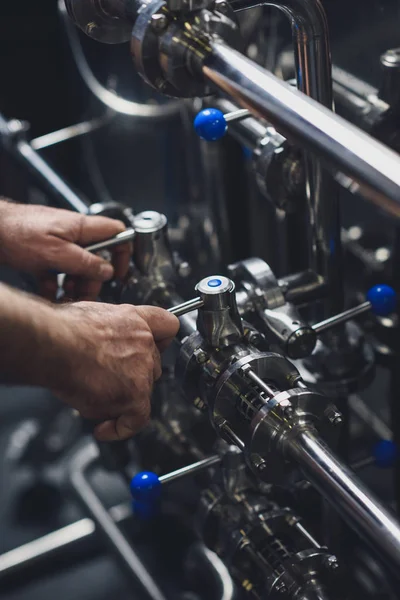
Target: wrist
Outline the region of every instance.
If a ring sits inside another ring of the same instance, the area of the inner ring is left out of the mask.
[[[68,351],[69,334],[63,320],[58,318],[58,310],[49,304],[23,293],[19,292],[0,284],[0,328],[2,332],[0,340],[0,372],[1,378],[5,383],[37,386],[55,389],[59,380],[64,378],[63,369]]]

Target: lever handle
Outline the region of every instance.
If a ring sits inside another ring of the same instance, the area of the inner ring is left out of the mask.
[[[204,470],[212,466],[221,462],[221,456],[215,455],[210,457],[159,477],[155,473],[144,471],[139,473],[134,476],[130,485],[131,494],[133,499],[133,507],[135,514],[141,518],[150,518],[156,514],[158,510],[158,506],[161,496],[161,486],[199,471]]]
[[[225,114],[218,109],[212,108],[207,108],[198,113],[194,121],[194,127],[197,134],[200,138],[206,141],[216,141],[222,138],[226,134],[228,127],[228,123],[236,120],[240,120],[249,117],[251,113],[246,109],[242,109]]]
[[[84,248],[86,250],[92,253],[108,249],[127,242],[133,240],[135,236],[135,231],[133,228],[129,228],[113,237],[103,241],[93,244]]]
[[[363,303],[355,307],[345,311],[318,323],[313,325],[313,329],[317,334],[330,329],[338,325],[346,322],[361,314],[363,314],[371,310],[376,316],[387,316],[395,310],[397,301],[395,290],[387,285],[381,284],[373,286],[368,292],[366,296],[367,300]]]

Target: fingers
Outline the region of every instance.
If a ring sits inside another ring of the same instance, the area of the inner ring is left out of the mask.
[[[146,419],[138,418],[136,415],[121,415],[121,416],[114,420],[106,421],[95,427],[94,434],[98,441],[112,441],[125,440],[131,438],[141,430],[147,422],[148,418]]]
[[[112,250],[112,262],[114,269],[114,275],[116,279],[123,280],[128,272],[133,251],[133,244],[129,243],[125,243],[118,246],[115,246]]]
[[[112,265],[98,256],[87,251],[73,243],[65,242],[60,250],[60,255],[54,258],[52,267],[57,270],[68,274],[69,275],[77,276],[100,282],[108,281],[114,277],[114,269]]]
[[[143,318],[150,328],[154,337],[155,342],[158,343],[175,337],[179,329],[180,325],[178,318],[167,311],[160,308],[148,306],[137,306],[136,309],[139,315]]]
[[[39,289],[39,295],[51,302],[55,302],[57,297],[58,287],[57,275],[40,274],[38,277]]]
[[[66,298],[73,301],[96,301],[101,291],[102,283],[94,280],[88,280],[78,277],[74,277],[66,276],[63,287]]]
[[[103,241],[115,236],[119,233],[123,232],[126,228],[123,222],[117,220],[99,216],[83,216],[79,233],[77,238],[74,242],[82,246],[90,245],[92,243]]]

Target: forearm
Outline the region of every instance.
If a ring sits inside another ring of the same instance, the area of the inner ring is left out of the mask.
[[[62,363],[65,350],[65,344],[59,342],[68,338],[64,323],[58,318],[57,309],[46,303],[26,294],[14,290],[0,283],[0,379],[3,383],[49,387],[55,388],[56,383],[55,379],[58,364]]]

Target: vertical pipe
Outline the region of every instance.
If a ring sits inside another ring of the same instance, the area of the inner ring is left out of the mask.
[[[327,316],[343,310],[343,299],[341,265],[341,250],[338,193],[335,181],[322,166],[318,158],[305,154],[305,161],[307,180],[306,188],[307,210],[304,220],[299,220],[297,235],[302,237],[299,250],[307,246],[309,264],[303,266],[313,270],[325,279],[328,287],[327,299],[322,313]],[[230,4],[234,10],[238,11],[260,5],[273,6],[283,11],[291,19],[297,72],[297,83],[300,90],[329,109],[333,110],[332,74],[328,26],[324,10],[319,0],[286,0],[282,3],[254,0],[232,0]]]

